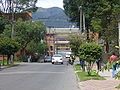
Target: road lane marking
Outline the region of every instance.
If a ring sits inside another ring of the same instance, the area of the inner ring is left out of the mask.
[[[41,71],[37,72],[39,71],[19,71],[17,72],[4,72],[0,73],[0,75],[7,75],[20,74],[64,74],[66,72],[52,72],[46,71],[48,72],[44,71],[39,72]]]

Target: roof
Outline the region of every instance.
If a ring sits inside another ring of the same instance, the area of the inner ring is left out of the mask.
[[[24,20],[31,20],[32,18],[32,14],[29,12],[25,12],[21,13],[13,13],[15,14],[9,13],[0,13],[0,16],[4,16],[6,19],[11,20],[12,20],[12,15],[14,15],[14,20],[16,20],[20,18]]]

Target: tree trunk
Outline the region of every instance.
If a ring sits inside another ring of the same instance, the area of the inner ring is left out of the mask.
[[[90,60],[90,62],[88,62],[87,70],[89,77],[91,74],[92,68],[94,64],[94,61],[93,64]]]
[[[9,65],[10,57],[10,55],[7,55],[7,65]]]
[[[106,42],[105,47],[106,53],[109,53],[109,44],[108,40],[104,41]]]
[[[2,64],[4,67],[4,62],[5,58],[3,54],[3,60]]]

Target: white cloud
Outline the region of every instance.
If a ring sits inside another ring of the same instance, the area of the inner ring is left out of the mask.
[[[38,0],[37,4],[35,4],[39,7],[47,8],[54,7],[58,7],[63,8],[63,0]]]

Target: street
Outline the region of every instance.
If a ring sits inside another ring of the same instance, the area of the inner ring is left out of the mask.
[[[1,71],[0,72],[0,90],[79,90],[77,83],[75,74],[71,65],[67,66],[65,63],[62,65],[53,65],[50,63],[22,63],[18,66],[17,66],[5,69]]]

